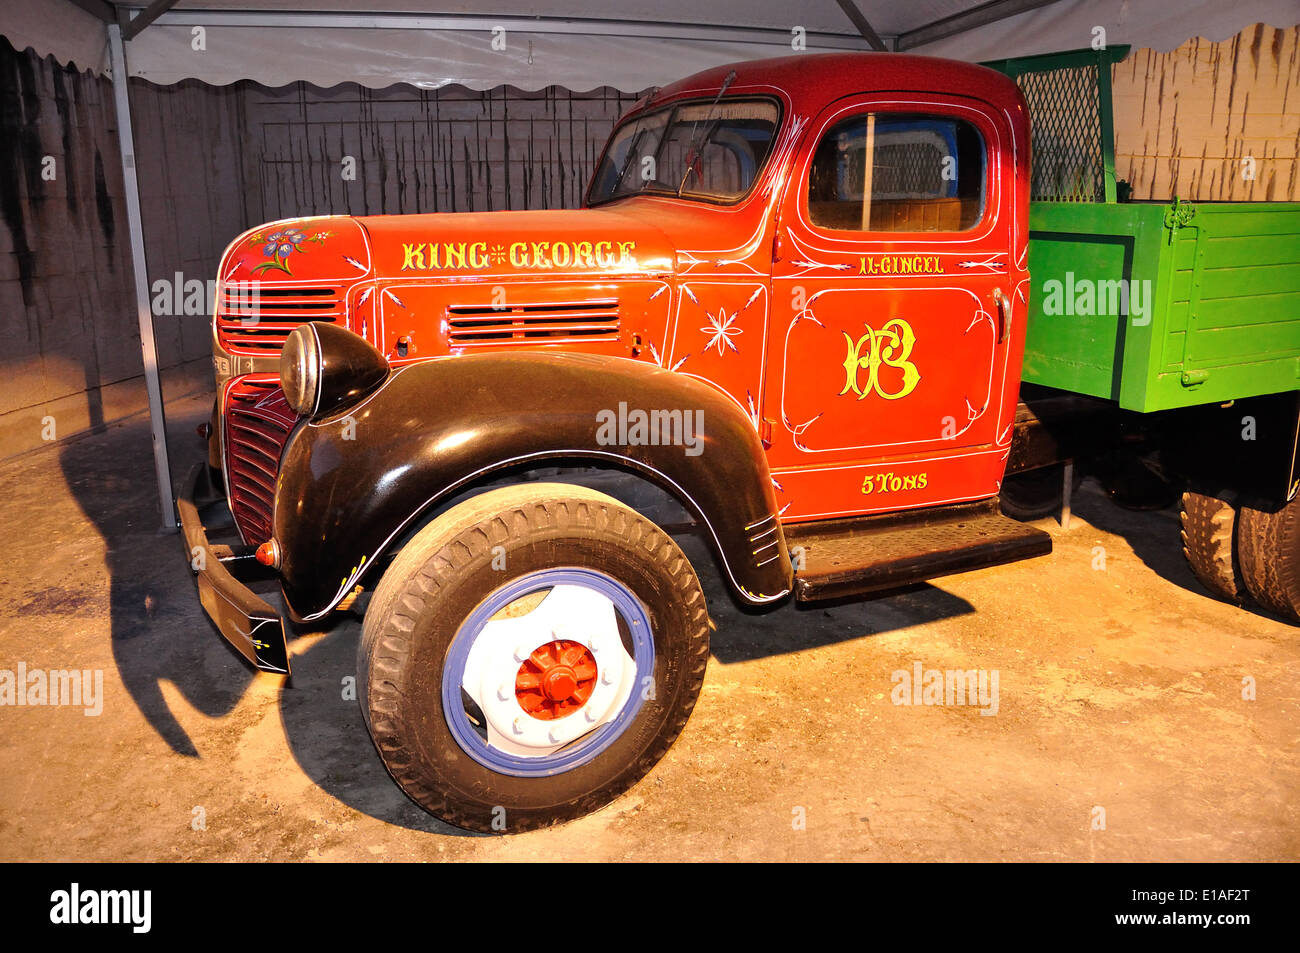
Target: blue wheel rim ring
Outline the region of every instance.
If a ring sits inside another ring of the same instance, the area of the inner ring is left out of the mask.
[[[541,570],[521,576],[489,594],[458,627],[448,651],[442,676],[442,701],[445,720],[457,745],[478,763],[498,773],[521,777],[543,777],[559,774],[587,764],[611,746],[634,720],[642,705],[648,677],[653,684],[655,661],[653,634],[645,607],[625,585],[602,573],[582,567]],[[493,615],[519,598],[539,590],[567,584],[589,587],[609,599],[627,624],[633,646],[633,659],[636,671],[633,689],[617,716],[556,753],[540,757],[518,757],[490,747],[474,727],[464,709],[461,685],[469,652],[477,636]]]

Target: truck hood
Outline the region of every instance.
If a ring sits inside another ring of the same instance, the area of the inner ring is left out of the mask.
[[[645,219],[606,209],[582,209],[377,216],[356,218],[369,236],[376,277],[514,278],[571,275],[625,276],[669,274],[674,270],[675,250],[668,236]]]
[[[266,223],[244,232],[229,244],[219,265],[218,276],[223,285],[256,282],[269,288],[321,283],[346,283],[364,276],[370,269],[369,249],[364,230],[350,217],[329,215],[302,217]]]

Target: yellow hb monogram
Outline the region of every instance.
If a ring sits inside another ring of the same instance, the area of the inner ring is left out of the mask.
[[[840,395],[853,391],[860,400],[873,390],[884,399],[891,400],[906,396],[918,385],[921,376],[915,365],[909,360],[916,338],[907,321],[897,318],[889,321],[878,332],[866,325],[867,333],[856,342],[844,331],[848,351],[844,366],[846,373],[846,381]],[[880,385],[879,372],[881,364],[902,370],[901,388],[891,394]],[[859,385],[858,378],[860,369],[866,369],[868,373],[865,385]]]

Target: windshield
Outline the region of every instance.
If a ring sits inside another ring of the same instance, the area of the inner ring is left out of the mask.
[[[593,181],[589,202],[593,205],[639,193],[669,194],[721,202],[737,201],[748,192],[758,176],[771,149],[779,119],[779,107],[771,100],[722,100],[715,103],[687,103],[643,114],[615,129]]]

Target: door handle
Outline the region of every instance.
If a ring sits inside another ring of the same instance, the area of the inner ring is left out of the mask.
[[[998,344],[1005,342],[1007,336],[1011,315],[1011,305],[1010,298],[999,288],[995,288],[993,295],[998,312],[999,324]]]

